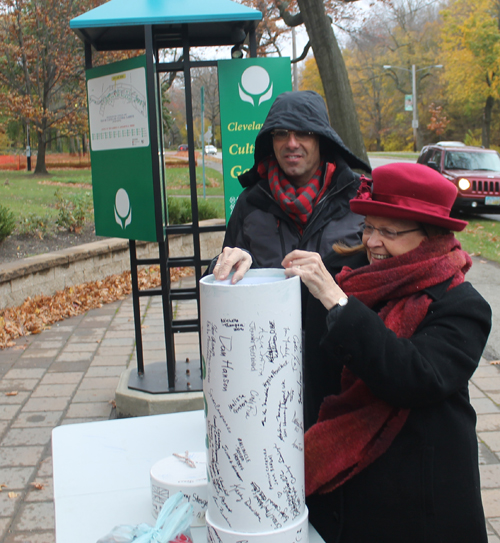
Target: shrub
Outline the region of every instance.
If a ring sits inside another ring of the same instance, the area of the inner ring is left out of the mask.
[[[168,197],[168,224],[183,224],[191,222],[192,218],[190,200],[186,198]]]
[[[394,152],[409,151],[413,151],[413,137],[402,133],[393,133],[383,137],[382,142],[383,148],[385,152]]]
[[[218,218],[218,212],[216,207],[207,199],[198,200],[198,208],[199,220],[206,220],[216,218]]]
[[[482,146],[481,134],[474,134],[474,132],[473,131],[469,129],[466,134],[464,138],[464,142],[466,145],[480,147]]]
[[[67,229],[71,232],[79,233],[87,220],[90,220],[93,208],[91,194],[92,193],[88,192],[74,196],[72,200],[63,197],[60,190],[56,190],[55,194],[57,201],[57,207],[59,211],[58,217],[56,221],[57,225]]]
[[[168,220],[169,224],[183,224],[192,222],[192,216],[190,199],[184,198],[168,197]],[[216,207],[208,200],[198,199],[198,212],[199,220],[205,220],[219,217],[218,216],[218,212]]]
[[[41,240],[46,235],[50,228],[51,224],[50,218],[47,216],[42,217],[35,214],[36,213],[31,212],[26,216],[22,218],[19,226],[19,230],[21,234],[26,235],[31,235],[39,237]]]
[[[0,242],[7,238],[11,234],[15,227],[15,219],[14,215],[10,210],[10,209],[0,204]]]

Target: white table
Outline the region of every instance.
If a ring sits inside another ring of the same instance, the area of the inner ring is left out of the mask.
[[[151,502],[150,469],[158,461],[178,451],[205,451],[205,425],[203,411],[188,412],[60,426],[55,428],[52,433],[54,493],[56,529],[56,543],[94,543],[117,525],[147,523],[154,526]],[[192,529],[194,543],[206,543],[206,528]],[[322,539],[310,525],[309,543],[323,543]]]

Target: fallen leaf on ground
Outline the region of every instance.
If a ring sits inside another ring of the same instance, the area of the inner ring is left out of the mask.
[[[31,485],[37,490],[44,490],[42,489],[46,486],[44,484],[36,482],[31,483]]]
[[[9,492],[8,495],[9,498],[12,499],[16,498],[20,495],[18,493],[14,492]]]
[[[16,396],[18,395],[18,391],[12,391],[10,392],[6,392],[5,395],[8,396]]]
[[[494,360],[496,361],[491,361],[490,364],[493,365],[500,365],[500,360]]]
[[[132,292],[130,272],[126,271],[121,274],[115,274],[98,281],[84,283],[57,292],[52,296],[39,295],[32,298],[28,297],[21,306],[4,309],[0,311],[0,349],[17,346],[13,341],[19,337],[40,333],[54,323],[99,307],[106,303],[110,303],[123,298]],[[138,275],[139,290],[155,289],[161,285],[160,266],[153,266],[139,270]],[[171,282],[177,281],[181,278],[193,275],[193,268],[171,268],[170,273]],[[21,345],[16,348],[27,348]]]
[[[5,484],[0,484],[0,492],[1,492],[3,488],[7,488],[7,485]]]

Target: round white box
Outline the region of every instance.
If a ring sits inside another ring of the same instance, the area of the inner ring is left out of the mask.
[[[191,526],[195,527],[205,525],[205,516],[208,503],[207,492],[206,454],[202,452],[189,452],[188,457],[195,467],[190,467],[185,461],[175,456],[168,457],[157,462],[151,469],[150,475],[152,492],[152,509],[153,515],[156,519],[162,507],[168,498],[180,491],[184,494],[189,503],[193,505],[194,515]],[[184,456],[184,452],[179,455]]]
[[[207,511],[206,521],[207,529],[208,543],[223,543],[309,543],[308,509],[305,507],[304,512],[291,524],[285,527],[267,532],[253,533],[246,533],[236,532],[211,523],[210,512]]]

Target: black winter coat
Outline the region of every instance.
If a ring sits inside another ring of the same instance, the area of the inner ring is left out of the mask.
[[[348,245],[357,245],[360,241],[359,226],[364,218],[351,212],[349,206],[349,200],[355,197],[359,183],[359,176],[353,173],[340,156],[329,189],[315,207],[302,235],[293,220],[279,207],[270,190],[268,181],[263,179],[245,190],[239,197],[227,226],[223,247],[237,247],[247,250],[253,257],[253,266],[263,268],[279,268],[284,257],[294,249],[314,251],[324,255],[328,254],[335,242],[342,241]]]
[[[406,423],[386,452],[366,468],[333,492],[308,498],[310,519],[326,542],[369,543],[486,543],[487,539],[480,490],[477,437],[475,432],[476,416],[469,400],[468,383],[480,360],[491,326],[491,310],[488,304],[467,281],[448,292],[447,282],[426,290],[433,300],[427,315],[410,339],[401,339],[388,329],[376,313],[351,296],[347,305],[327,312],[317,300],[311,298],[307,306],[305,358],[305,393],[307,426],[316,420],[319,406],[324,396],[340,392],[340,371],[344,365],[363,380],[376,395],[393,405],[411,409]],[[358,267],[366,263],[365,256],[341,257],[333,253],[324,260],[333,275],[344,265]]]
[[[359,228],[363,218],[350,212],[349,200],[355,197],[359,184],[359,176],[350,169],[355,168],[370,172],[371,168],[351,152],[330,125],[325,103],[321,96],[312,91],[285,92],[276,98],[255,141],[254,166],[238,178],[245,190],[239,197],[227,226],[223,247],[237,247],[247,250],[253,257],[253,267],[281,267],[281,262],[288,253],[295,249],[314,251],[326,256],[334,243],[341,241],[349,245],[360,243]],[[302,235],[295,224],[276,202],[270,190],[268,181],[261,178],[258,172],[259,163],[273,154],[272,131],[279,128],[300,131],[310,131],[319,135],[321,158],[337,165],[329,188],[321,201],[317,203]]]

